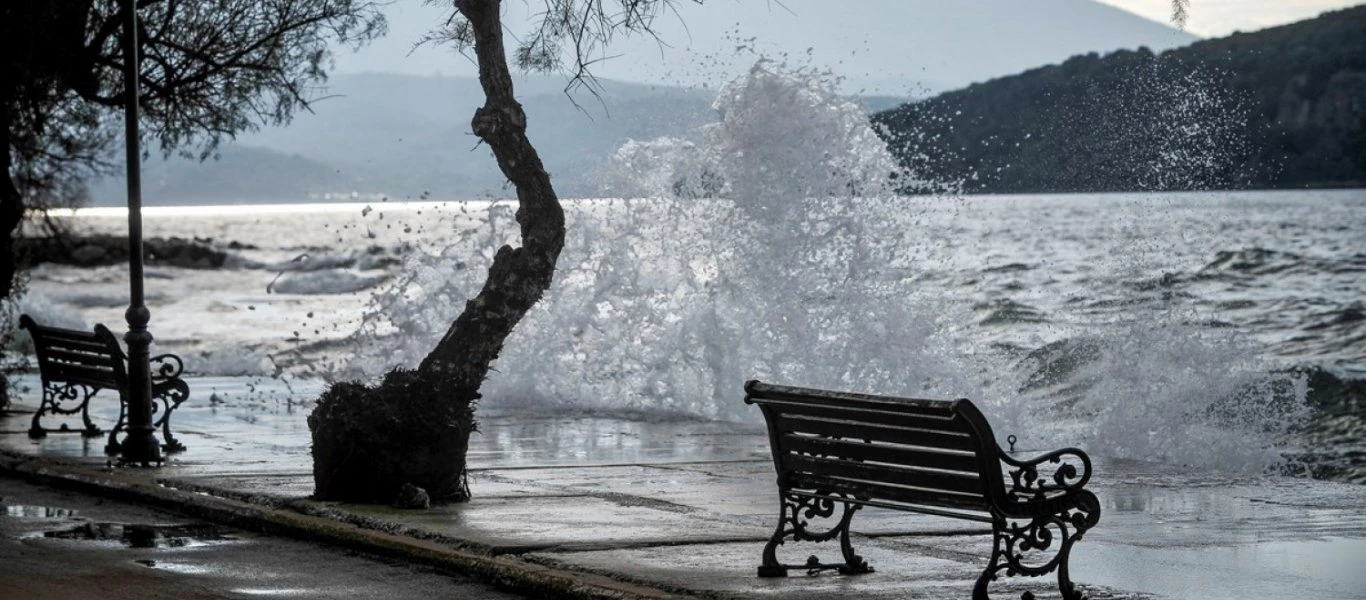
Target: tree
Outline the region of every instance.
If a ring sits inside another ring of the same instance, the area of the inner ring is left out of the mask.
[[[206,159],[222,141],[263,124],[281,124],[309,104],[311,89],[325,81],[334,44],[359,46],[383,32],[384,22],[374,3],[364,0],[136,0],[141,26],[141,106],[145,135],[165,153],[177,151]],[[120,138],[112,128],[125,99],[121,43],[124,3],[117,0],[65,0],[58,2],[22,1],[5,3],[0,10],[0,42],[5,50],[0,65],[0,131],[6,150],[2,158],[6,176],[0,186],[0,301],[12,296],[21,259],[15,254],[14,241],[27,209],[76,204],[84,199],[86,178],[109,171],[109,147]]]
[[[1179,28],[1183,30],[1188,19],[1189,0],[1171,0],[1171,15],[1170,20]]]
[[[481,386],[508,335],[549,286],[564,239],[564,215],[548,175],[526,134],[526,117],[515,97],[504,45],[499,0],[453,0],[454,13],[432,39],[474,52],[487,102],[474,113],[472,131],[492,149],[500,169],[517,190],[522,247],[500,247],[481,291],[468,303],[437,346],[415,370],[395,369],[373,388],[358,382],[339,382],[324,393],[308,420],[313,440],[315,498],[359,502],[388,502],[397,499],[406,484],[421,487],[436,501],[464,501],[470,496],[465,477],[465,454]],[[602,58],[600,52],[618,32],[651,34],[653,21],[673,4],[671,0],[542,0],[539,26],[522,37],[513,55],[517,66],[542,71],[561,69],[561,58],[568,57],[569,88],[594,85],[589,66]],[[1175,0],[1172,7],[1184,9],[1186,0]]]
[[[514,327],[550,286],[565,237],[564,214],[550,178],[526,133],[526,116],[515,96],[504,41],[500,0],[454,0],[452,16],[432,38],[473,52],[486,101],[474,114],[471,130],[492,150],[499,168],[515,188],[519,204],[516,215],[522,239],[521,247],[504,246],[497,251],[482,290],[470,300],[439,343],[415,370],[395,369],[373,388],[353,381],[336,384],[326,391],[308,420],[313,439],[315,498],[384,503],[395,499],[405,484],[421,487],[436,501],[462,501],[470,497],[465,478],[465,453],[481,385]],[[538,28],[528,33],[514,51],[514,63],[524,69],[544,71],[562,69],[569,76],[567,88],[595,85],[589,68],[616,33],[651,33],[653,22],[672,0],[543,0]]]

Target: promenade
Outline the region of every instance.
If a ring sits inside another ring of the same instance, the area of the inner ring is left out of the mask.
[[[36,378],[23,379],[17,410],[0,421],[0,472],[182,512],[189,516],[402,558],[508,585],[532,597],[609,598],[966,599],[991,550],[983,524],[867,508],[854,518],[855,547],[877,570],[871,575],[755,578],[762,548],[776,523],[778,506],[767,438],[759,425],[570,412],[560,408],[480,409],[480,430],[470,441],[472,502],[417,511],[313,501],[307,413],[317,390],[235,378],[190,378],[192,399],[173,416],[175,435],[189,448],[157,469],[109,468],[103,439],[60,433],[35,441],[25,435],[38,392]],[[1236,476],[1096,456],[1096,474],[1089,486],[1102,499],[1102,520],[1072,551],[1071,576],[1092,599],[1271,597],[1355,600],[1366,594],[1366,486],[1289,478]],[[838,544],[787,544],[779,549],[784,562],[803,562],[807,554],[838,557]],[[116,409],[107,397],[94,414],[97,423],[112,424]],[[1032,582],[1040,598],[1057,597],[1052,577]],[[996,597],[1018,597],[1014,585],[995,585]]]

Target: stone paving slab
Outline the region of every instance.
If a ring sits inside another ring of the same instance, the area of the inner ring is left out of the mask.
[[[531,412],[516,413],[489,411],[480,415],[480,431],[471,437],[468,459],[471,468],[502,467],[586,466],[608,464],[628,464],[719,461],[737,459],[768,459],[769,447],[761,426],[754,425],[681,419],[667,420],[638,420],[587,413],[544,416]]]
[[[495,481],[516,482],[571,494],[601,494],[638,497],[690,508],[699,514],[760,527],[768,535],[777,522],[779,508],[771,462],[766,460],[654,465],[595,466],[574,468],[493,469],[479,473]],[[860,510],[856,518],[858,532],[871,535],[925,532],[982,532],[990,529],[981,523],[874,508]]]
[[[458,598],[486,600],[522,600],[526,597],[405,561],[385,560],[312,543],[212,524],[100,496],[34,484],[0,474],[0,586],[0,598],[15,600],[169,600],[270,598],[281,600],[368,600],[376,598]]]
[[[745,598],[776,595],[804,598],[963,598],[990,550],[983,524],[870,509],[856,515],[853,530],[860,535],[859,549],[880,571],[871,577],[759,580],[752,571],[778,516],[775,483],[764,430],[751,425],[680,420],[657,421],[624,415],[523,413],[482,411],[481,433],[471,440],[473,503],[418,512],[343,506],[343,512],[391,521],[398,530],[425,531],[513,553],[532,551],[532,557],[670,589],[686,589]],[[1366,570],[1358,566],[1366,551],[1366,486],[1281,477],[1248,477],[1095,456],[1096,476],[1089,486],[1102,500],[1102,521],[1073,549],[1073,578],[1100,598],[1224,598],[1271,597],[1359,600],[1366,589]],[[297,501],[311,493],[311,463],[303,404],[280,394],[244,404],[223,390],[244,389],[246,384],[229,381],[212,385],[225,401],[208,406],[200,396],[176,415],[177,433],[190,451],[169,457],[164,468],[126,473],[237,495],[259,495]],[[36,442],[27,438],[28,415],[17,413],[0,418],[0,449],[104,468],[103,439],[57,434]]]
[[[578,552],[536,552],[530,558],[549,564],[650,581],[680,588],[721,594],[727,597],[748,599],[821,600],[836,598],[880,600],[924,599],[929,600],[959,600],[970,597],[973,587],[985,564],[986,553],[970,556],[951,555],[947,557],[916,551],[886,539],[869,539],[855,536],[855,548],[876,568],[874,573],[852,576],[844,576],[828,572],[813,577],[794,569],[786,578],[758,578],[755,573],[762,551],[763,543],[736,543],[700,544]],[[1024,579],[1028,586],[1013,582],[1007,585],[992,584],[991,591],[999,598],[1017,598],[1024,589],[1034,592],[1039,599],[1058,598],[1055,579]],[[1136,600],[1144,595],[1083,585],[1083,590],[1095,600],[1120,598]],[[834,544],[814,545],[828,561],[839,555],[838,546]]]
[[[454,539],[467,540],[503,552],[528,548],[563,547],[609,547],[665,545],[687,542],[734,539],[765,540],[769,533],[764,527],[740,525],[702,517],[688,509],[629,496],[608,499],[588,496],[475,499],[467,503],[439,506],[423,511],[404,510],[372,505],[336,505],[338,510],[365,517],[402,523],[406,526]]]
[[[628,494],[688,507],[700,511],[707,511],[731,515],[776,515],[775,494],[761,485],[756,485],[753,479],[657,465],[624,465],[573,469],[553,468],[507,470],[490,470],[485,473],[505,481],[519,482],[580,493]],[[736,467],[735,463],[703,463],[717,473]]]
[[[230,491],[245,496],[258,496],[282,501],[308,498],[314,493],[314,483],[311,471],[287,473],[246,473],[215,475],[172,476],[164,478],[174,484],[187,484],[192,487]],[[470,475],[471,486],[479,490],[477,498],[483,499],[556,495],[565,495],[553,489],[502,481],[487,473],[477,472]]]

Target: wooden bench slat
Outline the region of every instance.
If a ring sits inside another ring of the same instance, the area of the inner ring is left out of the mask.
[[[898,466],[864,463],[833,458],[794,454],[788,454],[782,457],[785,467],[794,472],[808,472],[815,475],[826,475],[919,488],[936,493],[948,492],[982,496],[985,492],[980,476],[973,474],[912,469]]]
[[[32,331],[44,337],[95,337],[96,334],[88,330],[79,330],[57,327],[40,325],[35,322],[31,322],[27,327]]]
[[[747,401],[777,400],[804,403],[814,403],[829,404],[836,406],[859,406],[888,408],[902,412],[911,411],[924,411],[935,414],[948,414],[951,409],[951,401],[914,398],[895,398],[870,394],[778,385],[755,381],[746,384]]]
[[[97,338],[87,336],[83,339],[69,339],[35,338],[35,344],[40,345],[46,350],[51,349],[75,349],[109,353],[108,347],[105,341]]]
[[[77,365],[54,363],[39,366],[44,379],[55,381],[72,381],[113,388],[123,385],[123,378],[111,368],[101,368],[82,365]]]
[[[990,560],[974,586],[972,598],[989,598],[988,585],[1003,575],[1032,577],[1058,571],[1058,590],[1064,598],[1081,597],[1067,576],[1067,560],[1072,544],[1099,520],[1100,504],[1094,494],[1081,488],[1090,478],[1090,459],[1080,449],[1068,448],[1020,461],[1001,450],[984,415],[971,401],[907,399],[766,384],[753,379],[745,384],[747,403],[759,405],[767,422],[781,505],[778,525],[764,548],[759,577],[785,577],[791,569],[803,569],[811,575],[830,569],[849,575],[872,572],[872,568],[852,547],[849,528],[854,513],[866,506],[989,522],[994,540]],[[813,555],[803,564],[781,562],[776,548],[788,540],[820,542],[839,538],[843,564],[824,563]],[[808,528],[807,520],[833,522],[833,527],[816,532]],[[1066,456],[1082,463],[1078,472],[1072,461],[1060,462]]]
[[[938,416],[912,414],[852,407],[829,407],[823,406],[791,405],[783,404],[780,411],[785,415],[810,417],[814,419],[847,421],[917,429],[958,433],[965,433],[969,431],[966,424],[949,414]]]
[[[946,470],[967,472],[977,474],[979,467],[978,460],[973,454],[905,446],[894,446],[883,443],[871,443],[860,440],[835,439],[812,437],[795,434],[782,434],[778,446],[783,450],[820,454],[855,460],[862,460]]]
[[[789,473],[788,479],[792,487],[814,491],[842,492],[852,497],[862,496],[868,499],[900,502],[911,504],[975,510],[986,510],[989,504],[983,495],[952,494],[941,491],[929,491],[863,481],[852,481],[832,476],[816,475],[805,473]]]
[[[942,402],[943,406],[932,406],[910,405],[904,407],[891,402],[875,403],[869,402],[843,403],[833,399],[751,399],[751,404],[781,406],[785,411],[790,410],[794,407],[806,407],[810,409],[828,408],[842,410],[854,410],[885,414],[912,415],[933,418],[950,418],[954,415],[948,402]]]
[[[67,348],[54,348],[50,347],[45,349],[41,358],[51,362],[58,362],[66,364],[79,364],[112,368],[116,364],[122,364],[122,357],[109,353],[106,348],[103,352],[97,352],[86,350],[75,350]]]
[[[984,514],[975,508],[967,509],[958,509],[942,507],[934,508],[921,504],[912,504],[873,500],[850,501],[865,506],[939,516],[970,520],[991,524],[993,520],[990,514]],[[799,490],[787,490],[787,493],[799,496],[814,498],[829,498],[829,494],[824,494]]]
[[[85,436],[102,435],[102,430],[90,419],[91,400],[112,395],[92,393],[102,390],[117,390],[120,404],[119,416],[109,434],[106,452],[116,452],[121,447],[118,437],[126,428],[129,379],[127,375],[126,356],[118,338],[104,325],[96,324],[90,332],[38,325],[29,315],[20,315],[19,326],[31,332],[44,391],[42,401],[33,415],[28,433],[30,437],[41,438],[53,431],[71,431],[64,422],[59,430],[42,427],[44,415],[79,416],[84,426],[80,431]],[[152,426],[161,429],[165,451],[184,451],[184,446],[172,436],[170,416],[189,396],[188,386],[180,376],[184,365],[177,356],[166,354],[151,358],[153,371],[150,391],[153,414]]]
[[[876,441],[943,449],[974,451],[978,448],[978,443],[966,434],[895,427],[840,421],[821,420],[802,417],[793,418],[782,414],[774,416],[777,430],[784,433],[810,433],[824,436]]]

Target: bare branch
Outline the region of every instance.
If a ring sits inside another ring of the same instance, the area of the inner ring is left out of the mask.
[[[1188,19],[1189,0],[1171,0],[1171,21],[1180,29],[1184,30]]]
[[[567,76],[566,93],[585,88],[597,97],[601,86],[592,74],[592,66],[615,57],[606,53],[607,49],[619,36],[646,35],[654,38],[661,48],[668,46],[656,33],[655,22],[661,15],[671,14],[678,18],[677,5],[681,0],[540,0],[540,10],[535,13],[536,24],[523,35],[513,32],[507,32],[517,42],[512,58],[512,64],[523,71],[540,72],[559,72]],[[425,36],[419,43],[449,43],[462,52],[468,51],[473,40],[468,27],[468,21],[454,13],[440,29]],[[428,0],[432,5],[453,6],[449,0]],[[701,5],[704,0],[687,0]]]

